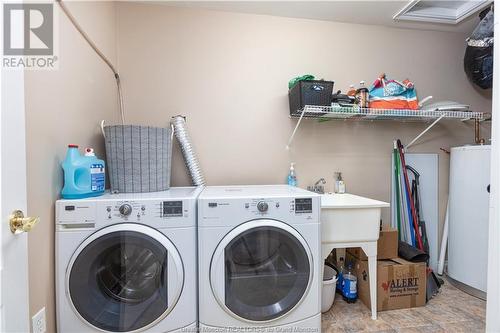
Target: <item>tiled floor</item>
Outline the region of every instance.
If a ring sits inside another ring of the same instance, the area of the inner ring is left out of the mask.
[[[485,332],[486,302],[469,295],[457,289],[446,280],[440,292],[425,307],[379,312],[377,321],[370,320],[370,311],[364,304],[359,301],[354,304],[347,304],[337,293],[333,308],[322,316],[322,333],[363,332],[402,332],[406,333],[421,332]]]

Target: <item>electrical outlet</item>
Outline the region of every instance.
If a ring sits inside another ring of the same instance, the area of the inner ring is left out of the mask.
[[[46,321],[45,308],[44,306],[41,310],[32,317],[32,333],[45,333],[46,331]]]

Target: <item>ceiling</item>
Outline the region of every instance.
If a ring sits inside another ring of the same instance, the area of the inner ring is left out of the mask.
[[[451,31],[457,32],[470,33],[479,21],[476,13],[456,25],[432,23],[416,22],[394,21],[393,16],[409,3],[406,1],[380,1],[376,0],[366,1],[350,0],[352,1],[150,1],[156,4],[160,3],[171,6],[209,9],[210,10],[289,17],[362,24],[428,30]],[[441,1],[446,6],[453,6],[452,3],[460,1]]]

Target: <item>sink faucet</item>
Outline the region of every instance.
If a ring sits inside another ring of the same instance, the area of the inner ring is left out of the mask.
[[[319,180],[315,182],[314,186],[318,186],[320,184],[324,185],[325,183],[326,185],[326,180],[324,178],[320,178]]]
[[[309,186],[306,188],[310,191],[321,194],[324,194],[324,184],[326,184],[326,180],[324,178],[320,178],[319,180],[315,182],[313,186]]]

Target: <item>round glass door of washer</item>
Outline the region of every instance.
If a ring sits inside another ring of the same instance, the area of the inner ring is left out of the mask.
[[[102,229],[93,234],[80,245],[70,262],[67,272],[66,287],[70,302],[80,318],[91,326],[104,331],[115,332],[131,332],[151,327],[166,316],[175,305],[182,291],[184,273],[181,259],[175,247],[168,238],[155,229],[142,225],[129,223],[110,226]]]
[[[271,321],[286,315],[300,303],[307,291],[312,277],[312,258],[307,244],[298,232],[288,225],[277,221],[269,220],[255,220],[239,226],[229,233],[220,244],[214,255],[211,268],[211,277],[212,289],[220,305],[234,316],[249,321],[256,322]]]

